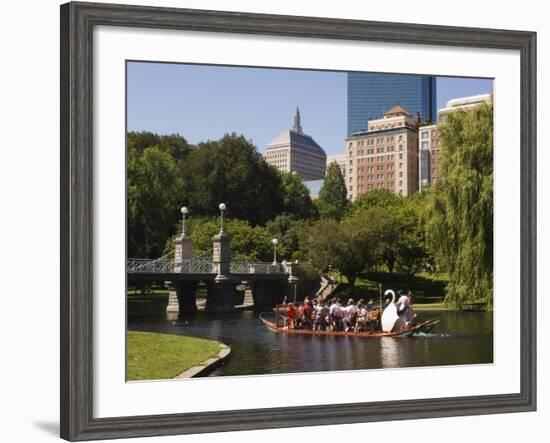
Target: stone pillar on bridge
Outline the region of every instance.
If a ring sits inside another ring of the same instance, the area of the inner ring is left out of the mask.
[[[289,287],[291,294],[289,294],[289,300],[296,302],[297,296],[298,284],[300,280],[298,276],[299,272],[299,263],[297,259],[296,261],[288,264],[289,275],[288,280]]]
[[[190,237],[186,236],[182,236],[174,241],[175,250],[174,255],[174,272],[185,272],[186,270],[184,264],[192,259],[192,241]]]
[[[276,305],[282,303],[285,296],[290,299],[290,294],[288,294],[288,286],[285,280],[261,279],[257,279],[253,281],[252,292],[255,310],[270,309]]]
[[[196,298],[196,287],[198,282],[196,281],[179,280],[179,281],[174,282],[176,297],[179,309],[178,310],[179,313],[194,313],[197,311]]]
[[[173,289],[169,293],[169,297],[167,309],[167,313],[194,312],[197,310],[195,293],[196,283],[190,282],[177,282],[173,285]],[[174,241],[175,250],[174,255],[174,272],[185,272],[188,265],[192,257],[192,241],[190,237],[186,236],[181,236]]]
[[[236,287],[240,282],[231,272],[230,266],[231,262],[231,258],[230,237],[222,232],[212,237],[213,243],[213,254],[212,261],[213,271],[216,275],[213,282],[207,282],[207,295],[206,312],[230,312],[235,310],[235,295]]]

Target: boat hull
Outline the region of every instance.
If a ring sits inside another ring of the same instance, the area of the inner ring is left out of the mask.
[[[346,336],[368,338],[393,337],[409,337],[419,333],[426,333],[428,332],[439,323],[439,320],[429,320],[407,329],[396,332],[377,332],[329,331],[301,329],[290,329],[283,327],[278,327],[275,323],[264,318],[260,314],[260,318],[264,325],[271,331],[291,335],[315,335],[320,336],[324,335],[329,336]]]

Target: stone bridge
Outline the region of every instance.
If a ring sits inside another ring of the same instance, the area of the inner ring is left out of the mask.
[[[229,312],[235,310],[236,290],[237,286],[245,284],[252,293],[255,308],[270,308],[283,301],[285,294],[290,299],[296,296],[300,279],[298,277],[298,263],[276,263],[231,261],[230,237],[222,232],[212,238],[213,249],[197,256],[193,256],[191,238],[183,235],[175,241],[175,252],[157,259],[127,259],[127,283],[154,282],[170,282],[173,289],[170,293],[168,310],[172,312],[193,312],[197,311],[196,300],[197,283],[205,283],[207,292],[206,312]]]

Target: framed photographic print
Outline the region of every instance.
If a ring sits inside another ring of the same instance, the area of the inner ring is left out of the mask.
[[[70,2],[61,7],[61,436],[70,441],[528,411],[536,409],[536,191],[536,86],[535,33],[518,31]]]

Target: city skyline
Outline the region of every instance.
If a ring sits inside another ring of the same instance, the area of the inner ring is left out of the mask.
[[[366,73],[350,72],[348,76],[347,97],[347,136],[364,131],[368,126],[368,122],[382,117],[389,109],[398,104],[407,110],[414,117],[418,116],[425,121],[435,121],[437,116],[436,81],[435,76],[402,74]]]
[[[192,144],[221,138],[224,134],[234,132],[245,136],[263,153],[270,141],[282,131],[291,128],[296,106],[301,108],[303,133],[313,136],[328,155],[342,154],[347,133],[347,72],[342,72],[289,69],[236,67],[139,62],[129,62],[127,72],[127,105],[128,131],[148,131],[163,134],[179,133]],[[492,92],[492,79],[478,79],[450,77],[437,77],[437,109],[443,108],[449,99],[483,93]]]

